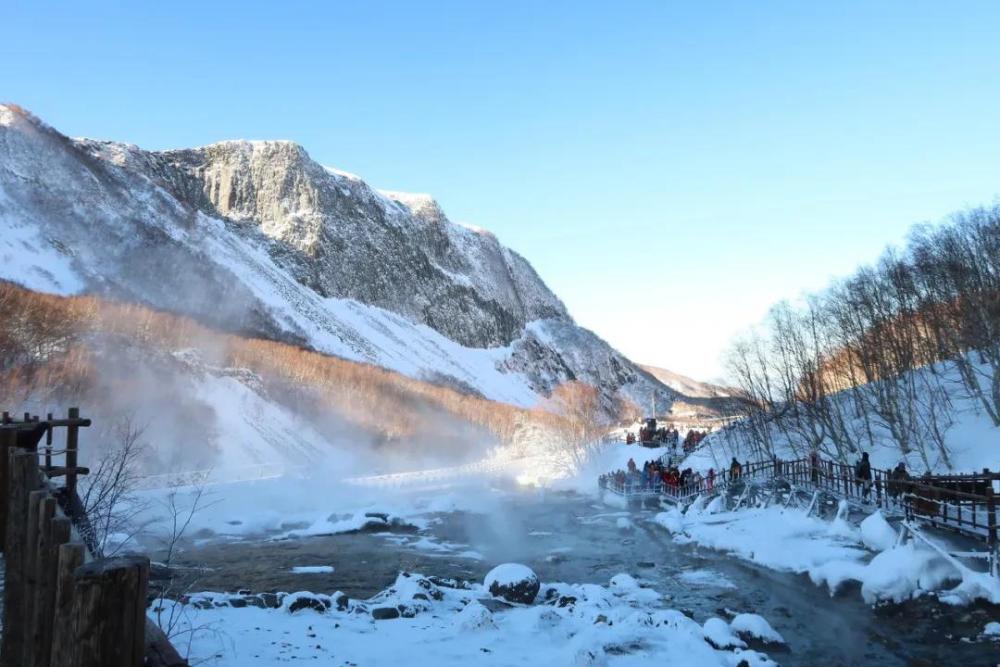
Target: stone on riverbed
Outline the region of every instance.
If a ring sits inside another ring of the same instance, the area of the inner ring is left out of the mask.
[[[388,620],[400,618],[400,613],[398,609],[394,607],[379,607],[371,610],[371,615],[374,620]]]
[[[495,630],[497,626],[489,609],[479,602],[473,600],[466,605],[455,617],[452,622],[455,628],[463,632],[489,630]]]
[[[282,607],[291,614],[304,610],[311,610],[321,614],[325,612],[333,605],[329,596],[305,592],[299,592],[286,595],[282,602]]]
[[[486,576],[484,580],[484,586],[493,596],[502,598],[510,602],[524,604],[531,604],[539,592],[540,584],[538,577],[529,567],[521,564],[507,563],[493,568]]]

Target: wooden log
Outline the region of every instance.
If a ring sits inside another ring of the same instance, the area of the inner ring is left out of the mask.
[[[58,550],[55,601],[53,611],[51,654],[50,663],[51,667],[76,667],[80,664],[76,660],[76,637],[75,628],[71,624],[71,615],[74,592],[74,572],[83,564],[85,557],[85,546],[78,542],[69,542],[61,545]]]
[[[6,546],[6,535],[8,495],[8,470],[9,452],[15,446],[16,440],[16,432],[12,431],[0,431],[0,544],[0,550],[5,551]],[[4,412],[4,421],[8,417]]]
[[[38,470],[33,453],[14,448],[8,450],[7,522],[6,526],[4,628],[0,658],[4,667],[23,667],[24,661],[25,631],[28,625],[26,621],[26,548],[29,494],[39,486]]]
[[[122,667],[138,667],[143,664],[146,620],[145,612],[148,581],[149,561],[147,557],[129,556],[106,559],[97,559],[78,568],[73,574],[74,590],[70,614],[70,626],[74,629],[76,644],[76,664],[81,666]]]
[[[77,475],[86,475],[90,472],[89,468],[81,466],[71,467],[55,466],[47,469],[46,473],[49,478],[55,478],[63,476],[67,476],[67,480],[71,474],[75,479]],[[70,450],[67,450],[67,455]]]
[[[182,658],[161,629],[156,623],[147,617],[145,623],[145,649],[144,653],[145,667],[188,667],[188,662]]]
[[[33,634],[31,638],[31,645],[29,667],[48,667],[51,647],[51,632],[57,570],[58,546],[69,540],[70,526],[69,521],[64,518],[60,520],[55,518],[57,503],[54,497],[47,495],[39,509],[39,519],[38,541],[36,552],[36,570],[37,592],[33,609]]]

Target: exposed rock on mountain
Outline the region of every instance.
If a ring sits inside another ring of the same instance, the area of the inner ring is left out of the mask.
[[[560,382],[576,379],[596,384],[609,400],[619,389],[647,404],[651,395],[668,404],[675,393],[630,362],[592,333],[576,326],[561,303],[523,257],[502,246],[491,233],[451,224],[432,197],[374,190],[358,177],[318,165],[295,143],[230,141],[194,149],[153,152],[114,142],[68,139],[16,106],[0,106],[0,276],[39,290],[61,293],[90,292],[194,317],[217,328],[290,342],[475,392],[492,399],[530,406]]]

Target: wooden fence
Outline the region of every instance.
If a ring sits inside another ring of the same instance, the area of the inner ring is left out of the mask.
[[[793,485],[827,492],[831,495],[861,504],[905,515],[907,519],[919,519],[985,540],[991,549],[998,549],[998,527],[995,483],[1000,482],[1000,474],[986,469],[980,474],[927,476],[902,480],[894,479],[890,470],[871,468],[872,480],[866,484],[857,479],[854,466],[828,460],[803,458],[789,461],[774,459],[741,463],[738,470],[728,469],[690,484],[671,486],[655,480],[651,483],[643,479],[641,471],[632,476],[626,474],[616,480],[614,474],[602,476],[600,486],[621,495],[634,496],[660,495],[668,500],[687,502],[702,494],[720,493],[741,482],[780,479]]]
[[[146,615],[149,562],[146,557],[99,558],[95,552],[93,534],[76,490],[78,477],[90,471],[78,465],[79,429],[90,425],[90,420],[80,418],[78,409],[71,408],[66,419],[54,419],[50,413],[45,420],[26,414],[22,420],[14,420],[5,412],[0,423],[0,533],[4,562],[3,636],[0,657],[1,667],[181,667],[186,665],[160,630]],[[65,428],[65,446],[58,450],[52,445],[55,429]],[[54,465],[53,457],[63,456],[63,466]]]

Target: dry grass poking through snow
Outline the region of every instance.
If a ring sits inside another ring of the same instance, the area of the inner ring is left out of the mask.
[[[486,430],[504,442],[524,420],[559,421],[553,415],[486,400],[376,367],[318,353],[279,342],[246,338],[209,329],[190,319],[131,304],[117,303],[89,296],[63,297],[38,293],[0,281],[0,312],[7,314],[0,321],[0,390],[5,406],[15,407],[30,397],[49,405],[70,401],[86,403],[110,365],[156,356],[167,357],[192,348],[206,364],[220,368],[249,370],[263,381],[265,391],[314,403],[312,407],[331,411],[354,425],[389,438],[404,437],[407,430],[421,430],[421,425],[446,415]]]

